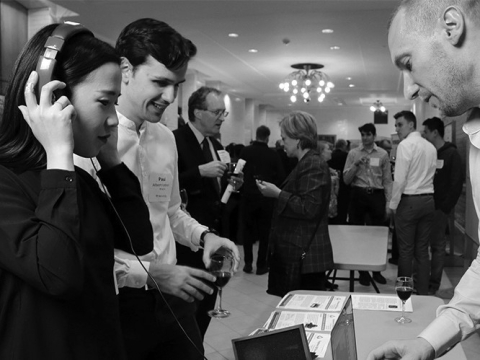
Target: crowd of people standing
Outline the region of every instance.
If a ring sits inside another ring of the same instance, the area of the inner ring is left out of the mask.
[[[377,144],[374,124],[360,126],[361,145],[349,150],[347,141],[339,139],[335,145],[318,141],[317,119],[305,112],[295,110],[280,120],[281,150],[268,149],[270,130],[265,126],[258,127],[255,140],[237,155],[248,163],[241,174],[227,174],[226,151],[217,139],[222,124],[228,114],[221,91],[203,86],[189,96],[188,123],[172,133],[160,121],[165,108],[175,101],[179,84],[184,81],[189,62],[196,54],[196,46],[165,23],[151,19],[140,19],[128,25],[120,34],[115,48],[94,37],[89,30],[72,31],[57,24],[47,26],[32,37],[19,57],[8,86],[0,130],[0,232],[2,236],[0,260],[0,359],[34,359],[41,353],[50,359],[153,359],[161,352],[165,359],[203,359],[203,339],[210,320],[206,313],[215,304],[215,277],[208,272],[210,256],[222,247],[232,253],[238,267],[240,253],[225,224],[222,194],[228,185],[241,189],[240,213],[247,230],[243,239],[246,273],[253,272],[252,240],[258,239],[260,245],[255,266],[257,275],[268,274],[268,293],[279,296],[296,289],[326,290],[326,272],[333,268],[333,254],[327,224],[343,224],[389,226],[388,218],[394,218],[398,252],[398,276],[415,276],[416,292],[421,295],[434,294],[440,285],[445,249],[445,223],[460,195],[464,178],[459,167],[461,161],[454,145],[444,140],[444,123],[438,118],[425,119],[423,134],[417,129],[417,117],[409,110],[395,114],[395,129],[401,141],[397,147],[393,177],[387,143]],[[371,360],[412,353],[419,359],[432,359],[472,332],[478,325],[478,302],[465,301],[479,294],[468,286],[478,278],[478,260],[467,273],[452,302],[442,310],[442,315],[415,341],[388,344],[370,354]],[[43,73],[36,65],[49,38],[62,29],[71,34],[56,59],[52,78],[39,88]],[[452,44],[465,37],[465,26],[472,26],[461,7],[449,7],[443,11]],[[406,0],[391,22],[389,44],[392,52],[410,39],[397,35],[406,31]],[[471,165],[474,171],[478,154],[476,117],[464,126],[472,142]],[[456,115],[479,103],[476,95],[466,104],[453,102],[441,108],[448,115]],[[359,275],[363,285],[387,280],[379,273]],[[439,339],[434,335],[449,323],[466,324]],[[185,189],[189,201],[182,210],[180,189]],[[472,182],[476,195],[478,182]]]

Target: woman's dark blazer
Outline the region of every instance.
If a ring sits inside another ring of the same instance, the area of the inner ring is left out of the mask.
[[[302,266],[302,273],[311,273],[322,272],[333,268],[333,255],[328,230],[328,209],[331,186],[330,170],[327,164],[316,151],[310,150],[301,159],[282,185],[282,190],[278,198],[272,221],[272,227],[270,235],[270,245],[273,252],[282,259],[282,262],[289,263],[299,260],[303,250],[307,245],[320,217],[320,223]]]

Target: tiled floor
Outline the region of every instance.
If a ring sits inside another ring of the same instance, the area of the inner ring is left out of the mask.
[[[221,319],[213,319],[210,325],[205,338],[205,355],[208,360],[234,360],[231,339],[247,335],[255,329],[263,326],[269,315],[281,298],[269,295],[265,292],[267,284],[268,274],[263,275],[247,274],[242,271],[243,267],[243,262],[238,271],[224,289],[222,306],[233,314],[229,318]],[[439,294],[443,297],[453,296],[452,290],[463,274],[463,268],[446,268]],[[472,360],[480,358],[480,336],[476,334],[462,343],[467,359]],[[382,273],[387,279],[387,285],[378,285],[381,293],[394,293],[394,282],[396,277],[397,269],[395,265],[387,264],[387,269]],[[372,286],[367,287],[355,282],[355,292],[375,292]],[[338,281],[339,291],[348,291],[348,281]],[[348,276],[348,272],[339,272],[338,276]],[[241,245],[239,250],[243,251]]]

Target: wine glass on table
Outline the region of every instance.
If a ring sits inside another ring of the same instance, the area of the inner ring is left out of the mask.
[[[413,279],[410,277],[398,277],[396,280],[395,289],[398,296],[402,302],[402,316],[394,319],[399,323],[405,324],[406,323],[410,323],[412,320],[406,317],[405,316],[405,303],[410,297],[413,291]]]
[[[222,290],[224,286],[228,283],[233,274],[234,263],[234,259],[233,255],[230,251],[227,250],[223,251],[214,253],[211,257],[211,263],[209,267],[209,272],[216,277],[215,285],[216,285],[218,289],[219,299],[218,305],[215,309],[208,312],[209,316],[216,318],[224,318],[229,316],[230,312],[222,308]]]

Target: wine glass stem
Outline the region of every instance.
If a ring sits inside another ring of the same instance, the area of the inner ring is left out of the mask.
[[[222,289],[220,286],[218,289],[219,299],[219,301],[218,310],[222,310]]]
[[[405,318],[405,312],[404,314],[405,310],[405,301],[402,300],[402,318]]]

